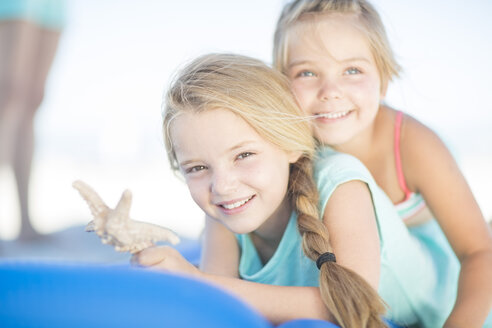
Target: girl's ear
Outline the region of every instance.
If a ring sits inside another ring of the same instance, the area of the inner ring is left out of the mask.
[[[299,151],[288,152],[288,159],[290,164],[294,163],[298,161],[302,154],[302,153],[303,152]]]

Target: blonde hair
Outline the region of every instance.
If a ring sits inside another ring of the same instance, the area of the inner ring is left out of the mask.
[[[259,61],[248,57],[230,54],[210,54],[198,58],[185,67],[175,78],[165,97],[164,108],[164,116],[165,142],[171,166],[174,170],[178,169],[169,133],[169,125],[176,116],[185,111],[199,112],[212,109],[226,109],[231,111],[242,118],[264,138],[280,148],[288,152],[299,151],[311,157],[314,153],[315,144],[311,135],[309,123],[301,119],[302,114],[288,88],[288,82],[286,78]]]
[[[389,43],[383,23],[378,13],[375,9],[368,1],[362,0],[295,0],[285,5],[277,23],[274,39],[273,60],[274,66],[285,74],[288,61],[288,57],[289,29],[298,22],[322,15],[326,20],[327,14],[334,14],[355,15],[358,21],[361,25],[361,30],[365,35],[369,43],[370,48],[375,60],[381,80],[381,91],[385,90],[394,77],[398,77],[401,70],[400,66],[397,62]]]
[[[302,113],[291,92],[287,78],[279,72],[269,67],[260,61],[243,56],[226,54],[210,54],[198,58],[183,69],[173,81],[165,97],[163,126],[166,146],[171,167],[177,171],[177,160],[173,147],[172,136],[169,131],[173,119],[184,112],[199,113],[208,110],[219,109],[228,109],[243,119],[263,138],[286,152],[298,152],[302,154],[296,163],[291,164],[288,193],[292,206],[298,214],[298,228],[303,240],[303,250],[310,259],[316,261],[321,254],[332,251],[328,230],[320,219],[318,208],[318,193],[313,177],[312,161],[315,151],[315,143],[309,122],[302,118]],[[373,327],[375,322],[382,324],[380,316],[384,310],[382,302],[374,289],[362,278],[352,271],[332,262],[328,262],[322,265],[320,272],[320,292],[328,310],[342,327]]]

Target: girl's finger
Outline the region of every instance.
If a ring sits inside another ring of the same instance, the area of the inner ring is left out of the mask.
[[[146,266],[153,266],[163,262],[166,258],[166,247],[149,247],[137,253],[132,256],[132,260],[136,261],[139,265]]]

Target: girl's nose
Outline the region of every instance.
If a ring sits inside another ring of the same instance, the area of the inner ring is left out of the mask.
[[[215,171],[212,179],[210,188],[212,193],[219,195],[226,195],[231,194],[236,191],[237,191],[238,187],[238,180],[234,174],[234,173],[228,170],[229,171]]]
[[[332,79],[325,78],[321,81],[318,92],[318,96],[319,100],[323,101],[327,101],[335,99],[340,99],[342,96],[342,91],[340,86],[336,81]]]

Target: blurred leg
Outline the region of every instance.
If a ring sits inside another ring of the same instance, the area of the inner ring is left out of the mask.
[[[22,63],[26,61],[27,57],[28,45],[31,41],[26,39],[23,26],[25,23],[21,21],[4,21],[0,23],[0,163],[11,164],[13,159],[13,150],[15,142],[15,130],[21,117],[20,112],[21,104],[26,87],[22,85],[21,77],[27,69]]]
[[[57,48],[60,32],[41,28],[34,24],[23,21],[16,21],[12,30],[8,29],[5,38],[12,46],[9,66],[4,71],[8,71],[7,78],[3,84],[6,95],[2,111],[2,139],[5,135],[4,156],[12,166],[16,180],[21,214],[21,228],[19,238],[24,240],[33,238],[38,235],[31,223],[29,213],[29,185],[34,145],[34,116],[43,99],[45,83]],[[16,40],[10,40],[13,34]]]
[[[21,213],[21,224],[20,239],[27,239],[36,235],[31,223],[29,213],[29,186],[31,171],[32,161],[35,143],[34,138],[34,117],[44,97],[45,85],[57,49],[60,33],[59,31],[36,28],[34,32],[36,36],[34,44],[35,48],[30,58],[31,62],[29,64],[33,67],[28,84],[28,90],[22,119],[19,123],[16,136],[16,142],[13,160],[13,168],[17,183]]]
[[[19,125],[22,119],[22,114],[25,98],[27,91],[27,84],[29,69],[26,64],[32,51],[33,37],[32,33],[28,33],[28,23],[18,20],[9,20],[0,23],[0,164],[13,165],[14,157],[14,151],[16,147],[17,131]]]

